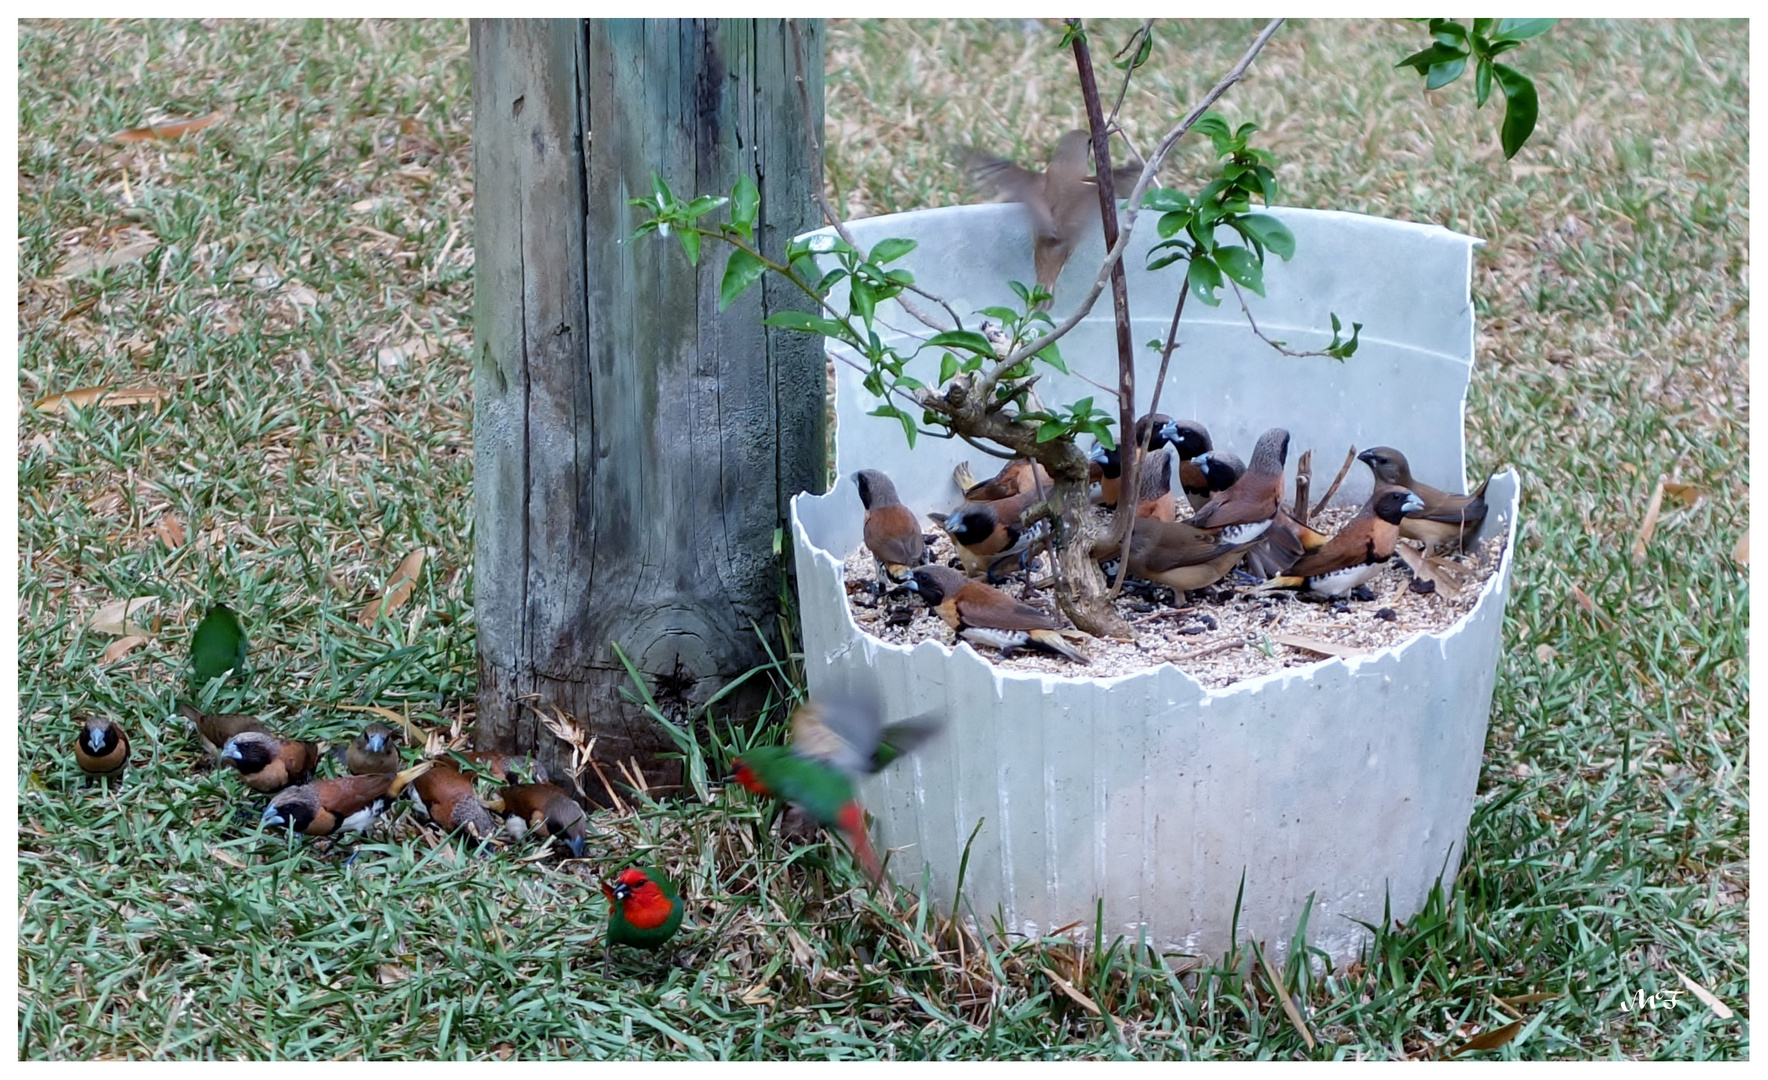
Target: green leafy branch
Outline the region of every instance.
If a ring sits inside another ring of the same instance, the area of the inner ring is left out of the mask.
[[[1264,271],[1267,252],[1289,261],[1296,249],[1292,232],[1273,215],[1253,212],[1253,199],[1267,206],[1279,196],[1273,157],[1268,151],[1248,145],[1258,126],[1249,122],[1232,129],[1220,116],[1210,112],[1199,119],[1193,128],[1208,135],[1221,162],[1220,174],[1193,197],[1172,188],[1151,188],[1142,205],[1161,212],[1156,228],[1162,240],[1151,248],[1146,269],[1158,270],[1183,260],[1187,262],[1187,281],[1193,295],[1212,307],[1222,302],[1217,292],[1226,283],[1265,296]],[[1259,332],[1242,296],[1241,305],[1257,337],[1289,357],[1328,356],[1342,360],[1355,352],[1360,324],[1355,324],[1350,340],[1340,338],[1341,321],[1333,314],[1334,341],[1324,351],[1295,352]],[[1223,227],[1230,229],[1243,243],[1225,242],[1218,238]]]
[[[1465,72],[1470,60],[1474,63],[1476,108],[1484,108],[1495,81],[1505,96],[1506,106],[1501,129],[1501,143],[1506,159],[1512,158],[1530,138],[1538,117],[1538,96],[1533,81],[1515,69],[1497,62],[1495,58],[1552,28],[1556,19],[1473,19],[1471,28],[1451,19],[1428,19],[1433,44],[1397,62],[1396,67],[1412,66],[1425,80],[1425,91],[1436,90],[1458,79]]]

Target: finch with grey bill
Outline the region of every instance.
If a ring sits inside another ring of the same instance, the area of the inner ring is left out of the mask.
[[[1423,509],[1422,500],[1408,490],[1388,485],[1378,485],[1370,498],[1349,523],[1321,547],[1295,563],[1286,575],[1273,579],[1261,588],[1306,586],[1310,591],[1327,596],[1342,597],[1373,576],[1393,554],[1403,516]]]
[[[266,793],[305,783],[312,777],[320,756],[317,744],[287,739],[267,732],[245,731],[230,738],[221,750],[221,759],[238,770],[245,783],[254,790]]]
[[[484,840],[497,831],[490,814],[478,799],[471,781],[451,765],[438,761],[429,771],[417,778],[410,788],[413,802],[422,813],[445,831],[463,830],[475,839]]]
[[[1289,438],[1288,431],[1274,427],[1260,436],[1247,469],[1229,488],[1216,495],[1189,520],[1194,527],[1215,530],[1220,539],[1228,543],[1243,543],[1261,536],[1271,525],[1280,503]]]
[[[1427,553],[1433,549],[1462,549],[1482,524],[1487,512],[1484,496],[1490,481],[1490,476],[1470,495],[1454,495],[1413,479],[1406,456],[1392,447],[1379,446],[1366,449],[1357,458],[1369,466],[1377,482],[1406,488],[1418,496],[1424,509],[1406,517],[1400,524],[1400,536],[1425,542]]]
[[[1083,664],[1090,662],[1085,652],[1069,641],[1065,635],[1079,631],[1064,632],[1052,617],[984,583],[975,582],[948,567],[934,565],[917,568],[908,586],[964,640],[997,648],[1005,658],[1022,648],[1037,648]]]
[[[246,732],[269,732],[268,728],[255,717],[241,714],[205,714],[193,705],[180,702],[176,707],[178,712],[192,723],[205,750],[219,761],[224,747],[233,736]]]
[[[561,788],[550,783],[508,784],[490,801],[493,809],[506,814],[505,831],[513,840],[520,840],[531,831],[566,847],[574,858],[581,858],[586,840],[587,820],[584,809]]]
[[[900,581],[915,567],[926,561],[927,552],[920,524],[914,513],[901,503],[893,483],[881,471],[862,470],[853,474],[865,512],[862,538],[877,562],[880,591],[885,588],[885,580]]]
[[[1037,493],[1028,491],[999,500],[977,503],[966,502],[946,517],[942,527],[958,546],[959,558],[968,573],[992,575],[996,566],[1015,556],[1024,561],[1029,557],[1033,544],[1042,534],[1031,526],[1021,524],[1022,513],[1040,501]]]
[[[124,773],[130,757],[130,741],[120,725],[107,716],[84,717],[74,749],[76,763],[90,781],[111,781],[120,779]]]
[[[1159,429],[1160,437],[1177,452],[1180,461],[1179,482],[1193,510],[1202,509],[1215,490],[1225,489],[1226,485],[1221,488],[1212,488],[1207,473],[1196,460],[1213,450],[1213,444],[1207,428],[1194,421],[1167,420]],[[1238,467],[1238,458],[1233,460]]]
[[[379,773],[396,772],[401,764],[401,758],[398,746],[399,736],[385,724],[376,723],[367,727],[358,737],[353,740],[345,752],[344,761],[348,773],[355,775],[367,775]]]
[[[310,836],[328,836],[340,831],[366,833],[376,817],[407,783],[432,767],[428,761],[402,773],[330,778],[286,789],[277,794],[263,813],[261,820],[264,827],[278,826]]]

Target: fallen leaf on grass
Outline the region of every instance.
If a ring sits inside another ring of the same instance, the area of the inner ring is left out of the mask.
[[[1362,648],[1337,644],[1332,642],[1300,635],[1284,634],[1272,634],[1269,639],[1276,643],[1330,657],[1351,657],[1365,654],[1368,650]]]
[[[1102,1011],[1094,1001],[1049,967],[1043,966],[1039,968],[1063,994],[1078,1004],[1094,1016],[1102,1016]]]
[[[409,598],[414,589],[426,557],[425,549],[419,548],[406,555],[395,569],[383,598],[371,602],[362,609],[358,621],[365,628],[372,626],[381,615],[390,614],[404,604]]]
[[[107,385],[80,388],[49,395],[34,402],[33,409],[52,413],[98,406],[110,408],[153,404],[158,406],[171,398],[170,391],[157,387],[118,387]]]
[[[160,518],[154,527],[155,534],[169,547],[175,549],[184,545],[187,536],[186,531],[181,521],[176,514],[168,513]]]
[[[428,361],[441,355],[442,347],[434,337],[429,335],[421,335],[396,345],[380,348],[376,354],[377,367],[384,374],[389,374],[414,361]]]
[[[1538,1003],[1554,999],[1560,996],[1557,992],[1535,992],[1521,995],[1497,998],[1500,1002],[1513,1007]]]
[[[1605,628],[1612,627],[1613,623],[1611,619],[1598,608],[1591,597],[1576,585],[1571,585],[1571,591],[1572,595],[1578,606]]]
[[[114,642],[104,650],[100,658],[100,664],[111,664],[136,648],[148,642],[150,638],[146,636],[137,634],[124,637]]]
[[[1283,985],[1268,957],[1260,951],[1259,958],[1268,983],[1274,995],[1278,997],[1285,1015],[1294,1029],[1300,1034],[1309,1050],[1316,1048],[1316,1041],[1288,991]]]
[[[245,869],[247,864],[220,848],[211,847],[208,852],[215,860],[236,869]]]
[[[185,120],[171,121],[129,129],[115,133],[111,137],[115,142],[134,143],[161,140],[174,140],[209,127],[222,118],[223,112],[217,111],[204,116]]]
[[[1637,565],[1644,561],[1648,545],[1655,531],[1665,491],[1665,483],[1661,479],[1656,485],[1650,498],[1631,551],[1632,561]]]
[[[411,972],[402,965],[393,963],[383,963],[378,966],[378,981],[383,986],[396,984],[410,978]]]
[[[1538,661],[1544,665],[1552,662],[1556,655],[1556,651],[1552,646],[1545,644],[1540,644],[1535,650],[1535,655]]]
[[[1685,508],[1691,508],[1697,504],[1704,495],[1704,491],[1697,485],[1674,481],[1663,481],[1662,485],[1665,497]]]
[[[1467,570],[1449,559],[1436,556],[1429,556],[1407,544],[1397,543],[1394,550],[1411,572],[1415,579],[1432,582],[1438,593],[1452,599],[1462,591],[1468,579]]]
[[[1451,1052],[1452,1057],[1468,1052],[1498,1049],[1513,1040],[1523,1027],[1523,1021],[1518,1020],[1504,1026],[1474,1037]]]
[[[88,629],[94,632],[122,636],[146,636],[152,631],[131,620],[159,604],[161,598],[154,596],[146,596],[114,601],[103,605],[93,614],[88,623]]]
[[[1731,1019],[1734,1015],[1733,1011],[1716,996],[1678,969],[1672,966],[1679,979],[1691,993],[1721,1019]]]
[[[1739,538],[1733,550],[1732,555],[1733,560],[1744,565],[1749,564],[1749,535],[1746,530]]]
[[[79,250],[69,255],[56,269],[53,277],[64,280],[75,278],[101,270],[115,268],[140,260],[160,245],[156,237],[135,240],[120,246],[99,251]]]
[[[350,209],[357,213],[369,213],[384,205],[386,201],[383,197],[372,197],[363,199],[351,204]]]

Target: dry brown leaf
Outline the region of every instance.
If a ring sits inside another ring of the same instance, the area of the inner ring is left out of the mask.
[[[108,385],[80,388],[46,396],[33,403],[33,408],[45,412],[59,412],[71,409],[83,409],[95,406],[122,407],[149,404],[160,405],[171,398],[170,390],[156,387],[116,387]]]
[[[75,278],[101,270],[114,268],[140,260],[159,246],[158,238],[148,237],[100,251],[78,250],[70,254],[56,269],[53,276],[63,280]]]
[[[1316,1046],[1316,1041],[1287,990],[1282,984],[1268,957],[1261,952],[1259,956],[1268,982],[1273,994],[1278,997],[1283,1010],[1291,1025],[1302,1037],[1308,1049],[1313,1050]]]
[[[1734,1015],[1733,1011],[1703,986],[1672,965],[1671,970],[1675,972],[1679,979],[1691,993],[1721,1019],[1731,1019]]]
[[[1556,656],[1556,651],[1552,646],[1545,644],[1540,644],[1535,650],[1535,655],[1538,661],[1544,665],[1552,662]]]
[[[1499,1028],[1475,1036],[1451,1052],[1452,1056],[1472,1051],[1482,1051],[1500,1048],[1513,1040],[1523,1027],[1523,1021],[1518,1020]]]
[[[341,711],[368,712],[381,717],[399,726],[404,731],[411,745],[427,745],[426,734],[399,712],[382,706],[372,706],[339,704],[332,707]],[[425,756],[437,756],[432,753],[426,753]]]
[[[175,549],[183,545],[187,537],[186,531],[177,514],[167,513],[160,518],[155,526],[155,534],[169,547]]]
[[[386,203],[386,199],[382,197],[372,197],[363,199],[351,204],[350,209],[357,213],[370,213]]]
[[[1041,965],[1040,970],[1046,975],[1061,992],[1096,1017],[1102,1015],[1102,1011],[1094,1001],[1049,967]]]
[[[1665,496],[1683,507],[1693,507],[1704,495],[1704,490],[1697,485],[1675,481],[1662,481],[1662,487]]]
[[[1740,536],[1733,550],[1732,555],[1733,560],[1745,566],[1749,563],[1749,536],[1747,529]]]
[[[377,367],[384,374],[388,374],[414,361],[427,361],[442,355],[442,346],[432,335],[420,335],[397,345],[380,348],[376,354]]]
[[[114,642],[104,650],[100,658],[100,663],[107,664],[114,662],[141,645],[145,644],[151,639],[143,635],[129,635]]]
[[[1572,597],[1581,609],[1595,618],[1597,622],[1605,626],[1612,626],[1612,620],[1598,608],[1593,599],[1579,587],[1575,584],[1571,586]]]
[[[383,614],[391,614],[408,600],[414,589],[426,557],[426,549],[419,548],[406,555],[396,567],[383,598],[369,603],[361,610],[358,622],[365,627],[369,627]]]
[[[246,864],[223,849],[211,847],[209,853],[215,860],[236,869],[246,869]]]
[[[410,978],[411,972],[402,965],[394,963],[383,963],[378,966],[378,980],[381,985],[392,985]]]
[[[298,282],[289,282],[283,290],[281,295],[283,299],[294,306],[311,309],[317,307],[319,302],[319,297],[313,290]]]
[[[88,629],[94,632],[120,636],[147,635],[151,632],[132,620],[159,604],[161,598],[154,596],[146,596],[114,601],[101,606],[92,616],[88,623]]]
[[[1356,647],[1343,645],[1302,635],[1286,634],[1271,634],[1270,640],[1279,644],[1329,657],[1351,657],[1365,654],[1368,650]]]
[[[132,143],[160,140],[174,140],[207,128],[222,118],[223,112],[217,111],[201,117],[177,121],[171,121],[129,129],[115,133],[111,137],[115,142]]]
[[[1560,996],[1557,992],[1534,992],[1521,995],[1500,998],[1498,999],[1508,1005],[1515,1006],[1534,1004],[1554,999]]]
[[[1394,551],[1417,579],[1433,582],[1438,592],[1450,600],[1458,596],[1465,586],[1467,579],[1467,570],[1448,559],[1436,556],[1429,556],[1405,543],[1397,543]]]
[[[1644,561],[1648,545],[1655,531],[1665,492],[1665,483],[1660,479],[1654,488],[1631,551],[1632,561],[1637,565]]]

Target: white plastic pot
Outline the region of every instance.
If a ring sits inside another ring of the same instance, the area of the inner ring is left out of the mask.
[[[860,467],[884,470],[914,511],[948,510],[960,500],[951,468],[967,458],[984,477],[998,464],[962,442],[922,438],[911,452],[896,421],[864,415],[879,403],[861,387],[862,372],[837,362],[837,482],[830,493],[793,500],[793,534],[810,692],[871,687],[893,719],[938,709],[950,720],[943,737],[870,782],[863,795],[898,882],[918,882],[924,867],[936,898],[952,897],[967,842],[971,843],[964,888],[977,916],[1031,935],[1076,922],[1090,929],[1102,899],[1105,933],[1208,957],[1225,952],[1243,879],[1239,936],[1283,947],[1312,895],[1307,938],[1342,963],[1354,957],[1390,903],[1393,918],[1410,918],[1438,879],[1453,880],[1473,805],[1495,675],[1514,539],[1518,490],[1513,472],[1492,479],[1482,537],[1506,535],[1504,559],[1470,613],[1446,631],[1356,658],[1331,659],[1210,691],[1172,665],[1113,679],[999,671],[967,645],[891,646],[857,628],[847,605],[841,561],[861,544],[862,508],[849,475]],[[1188,302],[1160,411],[1204,422],[1219,446],[1245,456],[1262,430],[1281,425],[1292,432],[1290,462],[1312,447],[1317,491],[1331,481],[1347,445],[1400,447],[1421,479],[1454,489],[1464,474],[1463,408],[1475,343],[1469,288],[1473,239],[1444,229],[1343,213],[1280,209],[1298,244],[1293,261],[1267,260],[1267,299],[1245,294],[1260,331],[1296,350],[1321,349],[1329,338],[1329,313],[1364,324],[1360,349],[1350,361],[1287,358],[1254,337],[1231,290],[1219,308]],[[1008,280],[1032,281],[1031,238],[1020,207],[994,203],[886,216],[851,223],[860,245],[903,236],[921,243],[901,264],[975,325],[973,310],[1013,303]],[[1180,274],[1142,271],[1155,232],[1147,215],[1126,258],[1136,342],[1165,336]],[[1060,345],[1069,368],[1109,387],[1117,384],[1109,293]],[[1083,295],[1103,249],[1098,237],[1075,253],[1057,287],[1057,319]],[[1039,387],[1046,403],[1092,397],[1115,415],[1115,400],[1079,379],[1051,373]],[[929,334],[894,304],[880,306],[880,332]],[[1371,487],[1367,468],[1354,465],[1336,501],[1360,504]],[[1143,412],[1159,358],[1146,348],[1138,359]],[[935,384],[940,350],[926,350],[908,372]]]

